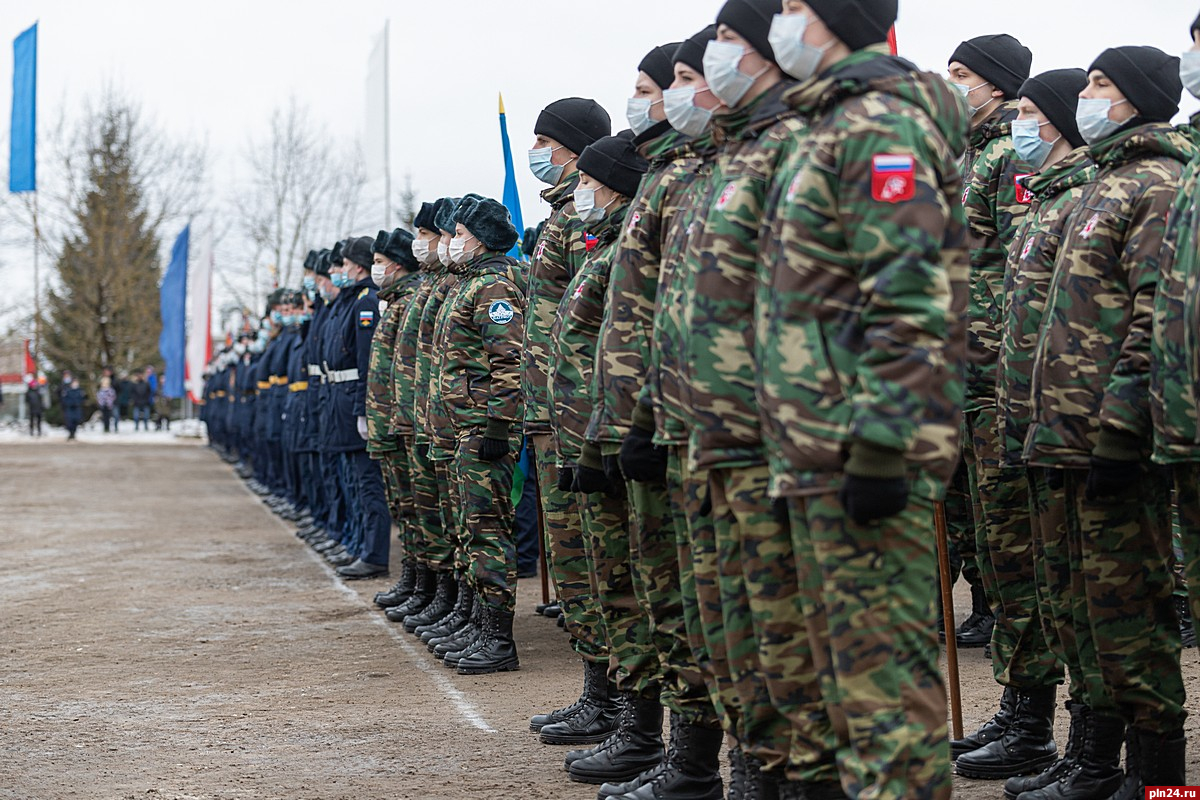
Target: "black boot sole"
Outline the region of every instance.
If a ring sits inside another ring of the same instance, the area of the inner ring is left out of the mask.
[[[956,762],[955,767],[955,774],[972,779],[994,780],[1012,777],[1018,777],[1040,773],[1057,761],[1059,757],[1057,753],[1016,764],[988,766],[969,766],[965,768]]]
[[[602,742],[614,733],[616,729],[615,728],[591,735],[555,735],[547,736],[544,734],[540,734],[540,740],[543,744],[552,745],[581,745],[598,744]]]
[[[510,671],[518,671],[520,667],[518,659],[514,658],[497,664],[489,665],[485,667],[465,667],[460,664],[456,669],[458,674],[463,675],[479,675]]]
[[[599,785],[604,783],[621,784],[632,780],[658,764],[660,759],[637,765],[632,765],[621,771],[612,771],[604,772],[583,770],[578,772],[574,769],[569,770],[570,781],[594,785]]]

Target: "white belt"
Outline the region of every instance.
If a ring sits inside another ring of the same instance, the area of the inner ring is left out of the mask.
[[[330,371],[327,375],[327,382],[335,384],[359,380],[359,371],[355,368],[351,369],[338,371]]]
[[[314,378],[318,378],[322,377],[323,373],[321,367],[318,365],[311,365],[311,364],[307,366],[307,370],[308,376]]]

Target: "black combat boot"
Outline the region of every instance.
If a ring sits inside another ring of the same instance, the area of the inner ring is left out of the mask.
[[[461,675],[474,675],[489,674],[504,671],[514,671],[519,669],[519,660],[513,636],[514,613],[484,604],[481,614],[483,621],[483,627],[479,646],[474,652],[464,656],[458,663],[457,672]]]
[[[1015,706],[1010,724],[999,738],[974,751],[960,755],[955,761],[955,771],[964,777],[980,779],[997,779],[1037,773],[1052,765],[1057,760],[1057,750],[1053,737],[1056,685],[1029,690],[1017,690]]]
[[[972,596],[972,613],[959,627],[956,634],[957,647],[966,648],[985,647],[990,643],[995,620],[992,609],[988,606],[983,586],[971,586]]]
[[[589,758],[614,745],[618,742],[623,733],[632,723],[633,708],[632,704],[634,697],[633,693],[621,692],[616,700],[619,706],[616,731],[600,743],[588,748],[573,750],[568,751],[564,759],[564,770],[569,771],[572,764],[577,761]]]
[[[666,767],[652,780],[632,792],[618,796],[618,800],[722,800],[724,793],[719,768],[719,755],[725,736],[720,728],[706,728],[683,723],[674,712],[671,716],[671,738],[664,762]]]
[[[447,570],[437,574],[435,593],[428,605],[404,618],[404,626],[406,631],[413,634],[417,627],[435,622],[441,619],[451,611],[457,599],[457,581],[452,570]]]
[[[473,600],[468,618],[464,625],[457,630],[444,637],[430,640],[428,647],[437,659],[444,659],[448,653],[464,650],[471,643],[477,638],[480,632],[479,622],[482,603]]]
[[[1183,649],[1197,647],[1197,637],[1193,619],[1191,614],[1188,596],[1176,596],[1175,599],[1177,615],[1179,619],[1180,627],[1181,642]]]
[[[403,604],[414,592],[416,583],[417,565],[415,559],[407,558],[402,563],[402,568],[400,578],[394,586],[386,592],[377,593],[374,598],[374,603],[382,608],[391,608]]]
[[[628,794],[657,779],[667,768],[665,760],[631,780],[624,783],[616,784],[605,783],[599,788],[597,796],[598,800],[606,800],[619,797]]]
[[[998,712],[974,733],[962,739],[951,740],[950,744],[952,760],[965,753],[974,751],[998,739],[1011,723],[1016,701],[1016,691],[1006,687],[1003,691]]]
[[[476,652],[483,644],[483,631],[486,608],[484,602],[480,601],[474,604],[474,617],[472,621],[453,644],[454,649],[446,649],[442,657],[444,666],[451,669],[456,669],[461,659]]]
[[[455,602],[445,615],[431,623],[417,627],[414,632],[426,645],[433,638],[444,635],[462,624],[465,620],[466,616],[464,605],[473,602],[474,590],[467,580],[461,578],[456,584]]]
[[[1122,718],[1093,714],[1090,718],[1082,741],[1078,758],[1056,781],[1042,788],[1033,789],[1018,796],[1019,800],[1105,800],[1120,788],[1125,777],[1120,765],[1121,747],[1124,739],[1125,727]]]
[[[615,687],[607,678],[607,663],[592,664],[585,676],[584,702],[571,714],[559,721],[543,725],[539,732],[541,743],[556,745],[582,745],[599,743],[615,732],[621,709],[617,701],[618,697]]]
[[[413,594],[400,605],[387,609],[386,615],[389,620],[395,622],[403,622],[406,617],[419,611],[427,606],[433,599],[436,592],[436,586],[437,572],[422,564],[418,564]]]
[[[793,781],[781,781],[779,785],[779,800],[848,800],[848,797],[838,780],[815,782]]]
[[[539,734],[543,727],[560,722],[577,713],[585,706],[593,703],[592,694],[598,691],[604,692],[600,699],[594,702],[598,703],[603,702],[603,698],[607,696],[607,664],[600,662],[591,662],[583,660],[583,671],[584,679],[582,692],[579,698],[573,703],[545,714],[534,715],[530,720],[530,731]]]
[[[789,783],[783,777],[782,770],[777,773],[764,772],[762,759],[750,754],[745,754],[745,783],[739,796],[742,800],[780,800],[782,787]]]
[[[1186,786],[1185,749],[1185,738],[1182,729],[1166,734],[1150,733],[1139,729],[1129,728],[1126,735],[1125,777],[1121,786],[1113,796],[1112,800],[1144,800],[1146,786]]]
[[[1070,718],[1070,723],[1066,748],[1061,753],[1062,757],[1040,774],[1032,777],[1014,777],[1007,780],[1004,786],[1004,793],[1006,800],[1015,800],[1021,793],[1043,788],[1055,782],[1067,772],[1078,759],[1091,713],[1090,708],[1083,703],[1067,700],[1066,705]]]
[[[575,761],[569,765],[569,776],[572,781],[594,784],[617,783],[632,779],[661,762],[663,758],[662,725],[663,710],[657,691],[650,696],[641,696],[625,692],[621,699],[622,710],[616,732],[595,749],[592,755]]]

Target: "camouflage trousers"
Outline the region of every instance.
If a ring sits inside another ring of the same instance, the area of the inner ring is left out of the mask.
[[[963,459],[948,488],[944,505],[946,517],[952,579],[956,582],[959,575],[971,586],[982,586],[982,581],[977,556],[974,513],[967,462],[971,457],[971,448],[964,444]]]
[[[692,471],[688,465],[689,454],[687,445],[672,445],[667,447],[668,457],[667,481],[676,538],[677,557],[680,567],[680,596],[686,642],[706,687],[715,720],[711,719],[708,727],[719,726],[737,741],[742,741],[741,717],[729,668],[724,636],[724,620],[720,599],[720,570],[709,496],[707,471]]]
[[[476,591],[476,596],[490,607],[510,612],[515,608],[517,581],[517,567],[515,533],[515,511],[511,498],[515,458],[510,454],[494,462],[482,461],[477,454],[483,438],[481,430],[463,432],[458,438],[455,459],[451,462],[440,462],[448,465],[452,481],[449,494],[458,513],[456,528],[460,534],[465,565],[460,574],[466,576]]]
[[[412,496],[410,504],[416,524],[417,557],[428,567],[439,570],[452,569],[454,551],[448,527],[443,517],[441,496],[445,490],[439,482],[436,469],[428,454],[428,444],[414,439],[408,441],[408,452],[412,455],[411,466]]]
[[[591,590],[586,539],[583,534],[575,493],[559,491],[555,449],[550,434],[536,434],[529,437],[534,449],[540,502],[546,539],[545,547],[548,567],[565,620],[565,625],[575,651],[587,661],[607,661],[609,656],[603,624],[598,603]]]
[[[651,643],[657,657],[661,686],[660,701],[664,707],[680,716],[685,723],[712,728],[718,725],[708,688],[690,643],[684,607],[683,572],[687,572],[694,627],[699,635],[695,604],[694,574],[688,537],[687,512],[683,488],[677,477],[670,490],[662,485],[629,481],[626,485],[631,507],[631,558],[636,598],[650,626]]]
[[[396,450],[382,454],[381,467],[384,476],[389,508],[399,530],[398,538],[402,545],[405,559],[413,557],[417,548],[415,508],[411,501],[412,493],[412,485],[409,452],[401,443]]]
[[[452,553],[448,568],[453,570],[458,576],[467,576],[470,566],[470,533],[463,525],[462,511],[465,498],[459,495],[460,486],[455,465],[458,447],[449,459],[440,455],[433,457],[433,464],[439,487],[439,503],[441,507],[441,516],[445,523],[445,528]]]
[[[617,496],[605,493],[577,494],[577,501],[584,534],[588,540],[589,575],[592,594],[601,614],[610,658],[609,675],[620,690],[648,697],[656,692],[660,683],[658,658],[651,641],[649,621],[637,599],[632,555],[629,505],[622,485]]]
[[[1039,616],[1029,487],[1026,470],[1001,468],[995,407],[967,414],[967,426],[973,441],[970,451],[975,460],[968,467],[976,528],[977,562],[988,602],[996,618],[991,641],[993,676],[1001,686],[1024,690],[1056,685],[1064,681],[1062,668],[1046,641]]]
[[[1177,522],[1178,544],[1181,555],[1178,559],[1182,565],[1190,600],[1193,624],[1200,624],[1200,464],[1193,463],[1177,464],[1172,468],[1175,492],[1175,518]]]
[[[938,663],[938,642],[934,624],[937,569],[933,503],[915,497],[901,514],[863,527],[848,519],[834,493],[788,498],[791,534],[802,590],[807,632],[827,712],[836,730],[836,755],[842,785],[849,797],[947,799],[951,792],[946,693]]]
[[[836,776],[832,727],[825,710],[806,624],[786,507],[769,498],[770,470],[765,466],[710,470],[709,486],[720,570],[720,597],[729,667],[742,718],[742,749],[763,760],[766,770],[802,781],[830,780]]]
[[[1180,634],[1172,600],[1174,586],[1170,537],[1168,483],[1156,470],[1145,473],[1118,496],[1090,502],[1085,496],[1086,470],[1064,470],[1068,536],[1081,542],[1086,610],[1106,697],[1128,724],[1151,733],[1168,733],[1182,728],[1184,691],[1180,669]]]

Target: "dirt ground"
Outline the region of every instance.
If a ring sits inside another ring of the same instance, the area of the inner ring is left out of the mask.
[[[595,788],[569,782],[561,768],[565,748],[543,746],[527,731],[527,716],[569,702],[578,692],[579,670],[558,627],[531,612],[541,593],[536,579],[522,582],[517,630],[522,670],[497,676],[469,677],[454,675],[374,608],[370,597],[389,581],[343,584],[206,449],[193,444],[119,445],[0,443],[0,799],[151,798],[158,800],[488,798],[586,800]],[[991,715],[998,693],[980,649],[962,653],[964,715],[968,731]],[[999,798],[999,784],[956,780],[956,794],[969,798]],[[1183,656],[1190,696],[1200,695],[1200,666],[1194,649]],[[1200,753],[1192,753],[1191,783],[1200,785]],[[1200,743],[1200,726],[1190,719],[1189,739]]]

